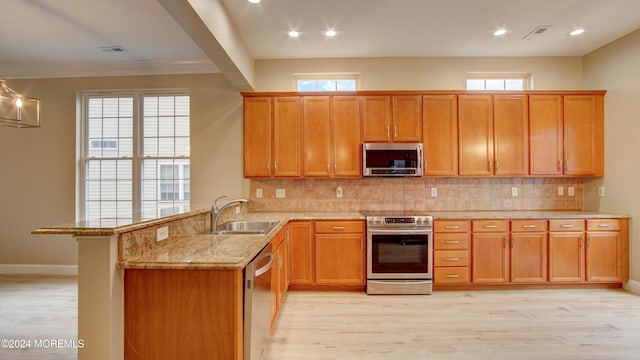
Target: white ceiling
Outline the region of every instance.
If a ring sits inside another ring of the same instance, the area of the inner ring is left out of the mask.
[[[205,0],[221,1],[254,59],[365,57],[478,56],[582,56],[640,27],[640,0],[264,0],[255,6],[244,0]],[[216,59],[209,59],[170,14],[155,0],[0,0],[0,77],[26,77],[69,76],[69,70],[77,76],[94,75],[120,75],[183,72],[217,72]],[[529,40],[521,39],[540,25],[552,26],[548,31]],[[503,26],[510,30],[503,38],[494,38],[491,31]],[[128,51],[122,53],[103,52],[99,47],[121,46]],[[567,32],[582,26],[588,31],[575,38],[569,37]],[[334,39],[325,38],[323,32],[329,28],[339,31]],[[289,38],[286,33],[293,28],[302,34],[296,39]]]

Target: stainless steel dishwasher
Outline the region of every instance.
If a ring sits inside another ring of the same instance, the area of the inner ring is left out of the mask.
[[[273,264],[274,258],[272,251],[271,244],[267,244],[263,249],[246,267],[244,273],[244,360],[251,360],[266,359],[269,351],[270,343],[271,281],[271,269]]]

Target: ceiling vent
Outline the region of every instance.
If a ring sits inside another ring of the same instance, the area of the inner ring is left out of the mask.
[[[548,25],[543,25],[537,27],[530,32],[525,36],[521,39],[526,40],[530,40],[542,34],[552,27]]]
[[[107,47],[100,47],[99,50],[100,48],[102,52],[115,53],[119,53],[126,52],[128,51],[124,48],[120,46],[109,46]]]

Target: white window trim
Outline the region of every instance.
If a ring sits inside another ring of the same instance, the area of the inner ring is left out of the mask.
[[[292,87],[293,91],[298,91],[297,84],[299,80],[355,80],[355,91],[360,90],[360,73],[340,72],[342,73],[294,73],[292,79]]]
[[[150,90],[146,89],[78,91],[76,97],[76,185],[76,221],[86,221],[86,162],[92,158],[88,157],[89,152],[88,129],[88,97],[133,97],[133,132],[132,181],[133,185],[132,194],[132,212],[134,216],[142,212],[142,180],[141,171],[143,159],[154,159],[161,160],[163,157],[142,157],[142,140],[139,134],[144,134],[142,109],[139,105],[145,96],[191,96],[189,89],[180,88],[176,89],[164,89]],[[168,159],[181,159],[190,160],[190,156],[177,156]],[[126,159],[121,157],[105,158],[100,159]]]
[[[465,81],[464,87],[466,90],[466,80],[469,79],[523,79],[524,85],[523,90],[529,90],[533,89],[533,78],[531,73],[507,72],[468,72]]]

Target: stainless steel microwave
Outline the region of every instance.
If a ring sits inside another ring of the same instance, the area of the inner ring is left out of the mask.
[[[363,143],[363,176],[370,177],[398,177],[423,176],[423,143]]]

